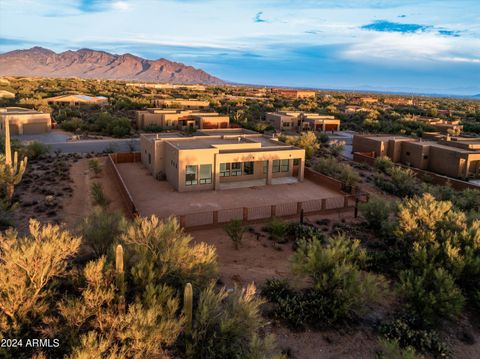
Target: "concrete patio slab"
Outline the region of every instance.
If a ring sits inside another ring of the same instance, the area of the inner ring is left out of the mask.
[[[227,189],[216,191],[178,192],[166,181],[157,181],[141,163],[119,163],[117,167],[132,197],[136,207],[140,214],[144,216],[155,214],[160,217],[165,217],[173,214],[178,215],[215,210],[245,207],[258,207],[268,205],[287,203],[340,196],[340,193],[307,180],[303,182],[266,185],[244,188]]]

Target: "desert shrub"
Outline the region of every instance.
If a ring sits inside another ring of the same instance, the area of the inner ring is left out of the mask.
[[[35,159],[45,154],[49,153],[50,149],[50,147],[49,146],[37,141],[33,141],[26,145],[25,151],[29,159]]]
[[[12,230],[8,230],[0,235],[0,309],[0,336],[11,337],[27,337],[34,329],[42,327],[42,321],[47,318],[54,295],[54,283],[59,276],[65,276],[68,262],[77,252],[80,245],[80,239],[63,230],[58,226],[48,224],[41,226],[37,220],[30,220],[28,237],[19,238],[16,232]],[[6,354],[0,347],[0,356]]]
[[[126,246],[126,250],[136,259],[131,271],[133,283],[138,289],[144,289],[148,285],[153,287],[165,284],[182,291],[186,283],[191,283],[197,289],[205,288],[212,280],[216,279],[217,271],[217,265],[215,247],[203,243],[191,244],[192,237],[184,232],[175,218],[170,218],[166,220],[159,220],[156,216],[146,218],[136,218],[121,236],[121,240]]]
[[[404,271],[400,273],[400,279],[399,290],[400,294],[404,299],[405,309],[411,313],[415,314],[427,324],[435,324],[441,319],[454,319],[461,313],[464,303],[464,298],[461,291],[456,285],[451,275],[441,267],[437,269],[425,269],[421,274],[417,274],[410,270]]]
[[[88,165],[89,169],[93,172],[96,177],[97,177],[101,174],[102,170],[102,168],[98,159],[97,158],[93,158],[88,161]]]
[[[82,119],[78,118],[71,118],[60,123],[60,128],[61,128],[66,131],[71,132],[76,132],[85,129],[86,125],[86,124]]]
[[[400,204],[397,214],[397,223],[395,231],[396,242],[402,250],[406,257],[406,264],[418,275],[409,274],[405,279],[408,288],[424,284],[428,295],[447,295],[445,305],[451,305],[451,308],[442,308],[441,303],[437,306],[428,303],[428,297],[417,299],[427,307],[426,310],[436,312],[429,314],[431,320],[443,315],[448,318],[457,315],[461,307],[461,294],[475,304],[475,292],[480,284],[480,244],[478,240],[480,233],[480,220],[475,218],[470,221],[465,214],[455,209],[451,201],[438,201],[429,193],[422,196],[406,199]],[[456,285],[460,287],[463,293],[458,293]],[[433,287],[429,287],[430,280]],[[450,293],[452,298],[447,298]],[[440,272],[437,268],[443,268]]]
[[[293,290],[290,286],[287,280],[283,279],[268,279],[261,288],[261,294],[266,298],[272,301],[277,301],[280,299],[284,299],[292,295],[293,295]]]
[[[382,174],[376,174],[374,181],[376,186],[385,192],[390,193],[396,195],[400,197],[412,196],[421,192],[421,185],[419,180],[415,176],[414,172],[409,169],[405,169],[397,166],[394,166],[388,170],[389,178]]]
[[[92,183],[91,188],[91,196],[94,204],[104,208],[108,207],[111,202],[106,195],[103,190],[103,188],[100,183],[94,182],[96,183]]]
[[[326,144],[328,143],[330,139],[328,135],[328,134],[322,132],[318,134],[317,137],[321,144]]]
[[[332,157],[325,158],[321,158],[315,163],[314,169],[319,172],[343,182],[345,186],[350,188],[354,186],[360,181],[360,177],[357,173],[350,165],[338,162],[339,161]]]
[[[447,344],[441,340],[436,330],[419,328],[415,319],[410,315],[407,316],[397,318],[387,323],[380,325],[379,331],[386,340],[397,342],[400,348],[412,348],[421,353],[429,353],[437,357],[449,357],[449,350]]]
[[[71,358],[89,358],[97,356],[131,358],[166,357],[166,348],[174,344],[183,327],[183,319],[178,317],[179,301],[172,290],[166,287],[156,288],[155,295],[148,301],[130,303],[126,310],[119,310],[114,278],[106,263],[105,256],[95,261],[88,263],[83,272],[83,286],[80,296],[63,300],[59,305],[59,311],[64,322],[61,334],[70,333],[70,337],[63,340],[71,342],[73,347]]]
[[[94,209],[92,214],[85,218],[79,228],[79,232],[82,236],[84,243],[91,247],[96,257],[108,254],[108,251],[112,249],[114,244],[118,239],[124,224],[124,219],[119,213],[115,212],[111,213],[100,207]]]
[[[327,326],[339,321],[355,319],[365,311],[368,305],[381,301],[386,284],[383,278],[360,270],[365,264],[367,258],[366,253],[360,246],[359,241],[352,241],[343,235],[329,238],[326,245],[317,240],[300,240],[298,249],[292,257],[293,273],[312,279],[313,287],[301,291],[291,292],[284,287],[285,298],[278,298],[268,295],[275,292],[270,289],[265,292],[268,299],[274,302],[277,306],[274,312],[277,317],[286,321],[293,327],[302,327],[308,325],[315,327]]]
[[[328,147],[328,153],[333,156],[336,157],[337,157],[342,153],[345,148],[345,142],[343,141],[331,140]]]
[[[320,149],[320,145],[314,132],[306,132],[299,136],[287,137],[285,141],[286,143],[305,149],[305,156],[307,159],[311,159],[315,153]]]
[[[267,230],[270,234],[271,238],[272,239],[278,243],[284,243],[288,241],[287,235],[288,231],[288,223],[284,220],[280,218],[276,217],[272,217],[270,221],[267,226]]]
[[[392,211],[392,207],[391,202],[382,197],[376,196],[370,196],[369,201],[365,203],[360,203],[359,206],[360,212],[367,222],[369,227],[373,229],[382,229],[388,220],[390,215]]]
[[[389,172],[394,165],[393,161],[387,156],[380,156],[376,158],[374,162],[374,167],[380,171],[384,173],[389,173]]]
[[[241,244],[242,239],[244,234],[246,230],[246,228],[243,224],[242,220],[236,219],[232,219],[225,225],[224,229],[227,234],[232,241],[233,241],[235,248],[236,249],[238,249]]]
[[[157,132],[161,132],[163,131],[163,127],[155,124],[151,124],[147,126],[144,129],[145,132],[155,133]]]
[[[298,223],[291,223],[288,227],[288,234],[292,236],[295,241],[298,241],[302,239],[313,239],[323,241],[325,237],[322,231],[318,228],[314,226]]]
[[[397,340],[392,340],[380,339],[379,342],[381,348],[376,357],[379,359],[420,359],[425,358],[417,353],[413,347],[409,346],[402,348]]]
[[[213,284],[201,292],[197,309],[195,310],[193,324],[191,356],[198,359],[249,358],[281,358],[282,356],[277,353],[273,344],[273,336],[260,337],[258,333],[265,324],[260,313],[261,300],[255,297],[256,290],[253,284],[242,290],[236,289],[230,294],[224,289],[215,292]]]

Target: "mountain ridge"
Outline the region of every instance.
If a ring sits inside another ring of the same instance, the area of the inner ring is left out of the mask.
[[[150,60],[128,53],[119,55],[100,50],[94,50],[86,48],[75,50],[69,50],[58,53],[46,48],[36,46],[29,49],[14,50],[0,55],[0,75],[7,76],[38,76],[64,78],[73,77],[96,79],[137,81],[184,84],[224,84],[224,81],[201,70],[185,64],[161,58],[157,60]]]

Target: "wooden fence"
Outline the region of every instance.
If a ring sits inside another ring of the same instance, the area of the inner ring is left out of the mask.
[[[335,197],[277,204],[254,207],[244,207],[200,212],[187,214],[178,216],[181,225],[186,228],[199,227],[207,227],[224,224],[234,219],[241,220],[244,224],[260,222],[276,217],[292,217],[299,216],[302,211],[306,215],[342,210],[352,208],[355,206],[356,201],[364,202],[368,201],[368,194],[358,194],[356,195],[340,195]]]

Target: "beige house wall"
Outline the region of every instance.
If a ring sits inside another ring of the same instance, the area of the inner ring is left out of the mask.
[[[400,161],[405,164],[413,167],[425,170],[427,170],[430,159],[430,145],[422,145],[417,142],[404,142],[401,149],[401,156]]]
[[[4,134],[4,125],[7,120],[10,126],[10,130],[11,134],[17,135],[28,134],[36,134],[49,132],[51,129],[51,118],[50,114],[46,113],[13,113],[9,114],[0,112],[0,131]]]

